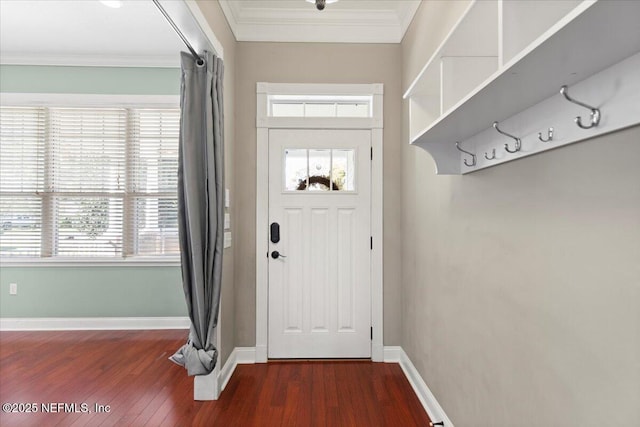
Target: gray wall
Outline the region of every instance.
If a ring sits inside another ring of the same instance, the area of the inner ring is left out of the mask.
[[[436,176],[433,159],[423,150],[402,143],[402,335],[401,344],[453,422],[458,426],[640,426],[640,208],[640,126],[464,176]],[[404,89],[418,71],[416,65],[427,58],[457,18],[447,8],[461,9],[457,2],[424,2],[403,42]],[[424,31],[434,11],[442,11],[432,32]],[[408,138],[408,108],[403,106],[403,135]]]
[[[400,339],[400,234],[400,152],[401,113],[401,54],[400,45],[283,43],[262,43],[240,42],[238,48],[236,83],[236,95],[237,129],[235,168],[237,223],[235,239],[237,262],[235,266],[236,292],[236,344],[242,346],[255,346],[255,247],[256,177],[255,173],[256,157],[256,82],[301,83],[384,83],[384,294],[384,344],[389,345],[398,344]]]

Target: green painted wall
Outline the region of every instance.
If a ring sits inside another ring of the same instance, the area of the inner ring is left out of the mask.
[[[0,266],[0,317],[146,317],[187,316],[181,281],[180,267],[157,266],[149,267],[10,267]],[[65,93],[155,95],[178,95],[180,88],[180,69],[174,68],[77,67],[1,65],[0,70],[0,92],[27,93]],[[9,295],[9,283],[18,283],[18,294],[14,296]]]
[[[54,267],[1,267],[0,272],[0,317],[14,318],[27,317],[146,317],[187,316],[186,305],[182,289],[180,267]],[[9,283],[18,283],[18,295],[9,295]]]
[[[180,68],[144,68],[122,67],[85,67],[0,65],[0,92],[27,93],[121,94],[154,95],[178,95],[180,91]]]

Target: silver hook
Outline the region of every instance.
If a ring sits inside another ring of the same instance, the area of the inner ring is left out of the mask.
[[[542,133],[540,132],[538,133],[538,137],[540,141],[544,142],[548,142],[552,140],[553,140],[554,132],[554,131],[553,127],[550,127],[547,132],[547,137],[545,140],[542,136]]]
[[[459,142],[456,142],[455,145],[458,150],[471,156],[472,156],[472,160],[471,164],[467,163],[467,159],[464,159],[464,163],[467,167],[471,167],[475,166],[476,162],[476,155],[467,151],[463,149],[459,146]]]
[[[599,109],[586,104],[571,98],[567,93],[568,87],[565,85],[561,87],[560,92],[568,101],[583,107],[591,110],[591,124],[586,126],[582,124],[581,118],[582,117],[578,116],[574,119],[576,124],[583,129],[588,129],[594,127],[598,125],[600,120],[600,111]]]
[[[510,153],[515,153],[521,150],[521,142],[520,138],[518,138],[505,132],[504,132],[498,128],[498,122],[494,120],[493,124],[493,128],[494,127],[496,131],[503,135],[507,136],[515,140],[516,144],[515,143],[515,148],[514,150],[510,150],[508,144],[505,144],[505,150]]]
[[[496,148],[492,149],[492,157],[489,157],[485,151],[484,155],[485,159],[490,160],[494,160],[496,158],[496,154],[495,149]]]

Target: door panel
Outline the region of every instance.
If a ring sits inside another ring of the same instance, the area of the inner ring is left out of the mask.
[[[338,332],[349,332],[354,331],[354,285],[355,281],[354,272],[354,257],[352,244],[354,237],[354,229],[353,225],[354,209],[338,209],[337,231],[338,241],[337,249],[338,269],[337,273],[338,281]]]
[[[268,355],[272,358],[304,358],[371,357],[370,326],[370,180],[371,166],[369,154],[371,143],[371,132],[367,130],[269,130],[269,223],[280,223],[280,239],[278,243],[269,242],[270,252],[277,251],[286,257],[269,258],[269,338]]]
[[[328,322],[329,315],[326,310],[328,309],[328,302],[331,298],[328,292],[330,287],[326,286],[330,279],[328,266],[330,261],[329,240],[330,228],[329,209],[325,208],[311,208],[310,251],[310,274],[309,278],[310,284],[310,298],[313,303],[310,307],[311,313],[311,328],[312,332],[328,332],[330,328]]]

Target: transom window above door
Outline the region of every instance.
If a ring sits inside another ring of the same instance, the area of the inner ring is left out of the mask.
[[[372,96],[324,95],[269,95],[269,116],[274,117],[330,117],[353,118],[365,118],[372,117]]]
[[[284,171],[285,179],[284,184],[286,192],[354,192],[356,187],[355,176],[355,165],[356,149],[315,149],[285,148],[284,153]]]

